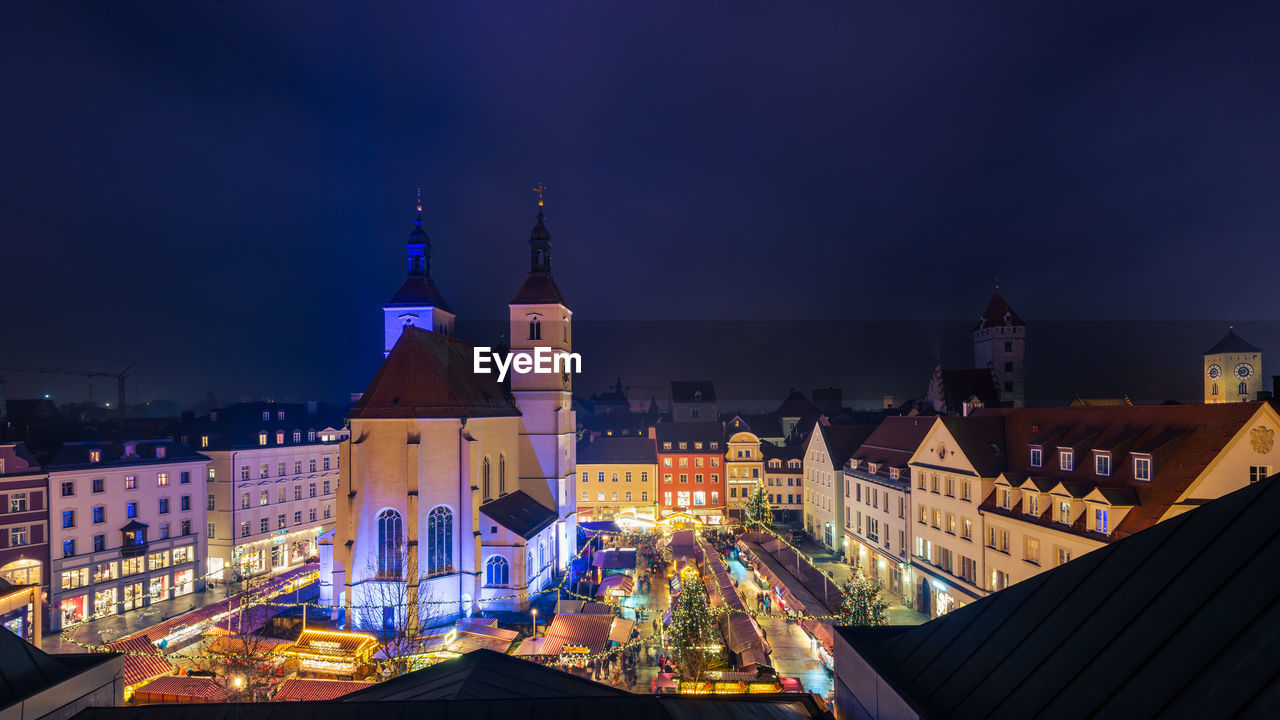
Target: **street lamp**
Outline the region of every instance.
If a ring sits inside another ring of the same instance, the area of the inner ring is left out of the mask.
[[[536,639],[537,633],[536,634],[537,621],[537,608],[532,609],[533,629],[533,635]]]

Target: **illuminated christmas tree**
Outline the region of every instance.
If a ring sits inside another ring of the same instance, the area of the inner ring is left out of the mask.
[[[745,504],[744,511],[744,523],[747,528],[757,528],[766,529],[771,527],[773,521],[772,510],[768,494],[762,484],[757,483],[755,488]]]
[[[701,681],[716,655],[712,647],[719,644],[720,638],[712,617],[709,597],[697,570],[687,566],[681,573],[681,590],[671,607],[671,623],[668,631],[672,650],[684,681]]]
[[[888,603],[880,597],[879,591],[869,579],[861,577],[854,577],[845,582],[842,588],[843,600],[840,610],[838,624],[842,625],[879,626],[888,624],[887,612]]]

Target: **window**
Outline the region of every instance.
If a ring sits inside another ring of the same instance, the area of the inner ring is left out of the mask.
[[[313,430],[308,430],[307,436],[308,442],[315,442],[316,438],[316,432]]]
[[[972,539],[972,520],[965,518],[962,523],[962,532],[961,536],[963,539],[970,540]]]
[[[1011,491],[1007,488],[1001,488],[999,491],[999,507],[1006,510],[1011,509]]]
[[[169,477],[168,473],[161,472],[157,476],[157,486],[162,487],[169,485]]]
[[[277,516],[277,529],[282,529],[286,527],[286,515],[282,513]]]
[[[126,518],[131,519],[136,518],[137,514],[137,502],[130,502],[126,504]]]
[[[62,528],[73,528],[75,525],[75,515],[74,510],[66,510],[62,512]]]
[[[1250,469],[1249,482],[1252,484],[1260,481],[1269,476],[1269,466],[1251,466]]]
[[[628,491],[625,491],[625,501],[630,502],[632,501],[632,493],[630,490],[626,490]]]
[[[641,474],[641,482],[646,483],[647,483],[648,479],[648,475],[647,471],[642,471]]]
[[[1033,493],[1026,495],[1025,506],[1026,514],[1037,517],[1040,515],[1039,504],[1039,496]]]
[[[158,510],[159,514],[167,514],[169,511],[169,498],[160,498],[158,501]]]
[[[718,491],[712,491],[710,494],[710,504],[713,506],[717,506],[720,504],[719,499],[719,495]]]
[[[70,481],[61,482],[61,496],[64,497],[74,496],[74,482]]]
[[[1135,456],[1133,460],[1133,471],[1134,479],[1140,481],[1151,481],[1151,457]]]
[[[205,435],[201,435],[201,448],[207,448],[209,443],[209,436]]]
[[[971,482],[965,479],[962,483],[962,500],[967,501],[971,501]]]
[[[1104,508],[1097,508],[1095,511],[1095,525],[1094,529],[1098,532],[1105,534],[1108,533],[1108,510]]]
[[[499,459],[498,486],[498,492],[500,496],[506,494],[505,467],[506,467],[505,456],[500,454]]]
[[[286,462],[277,462],[277,476],[282,476],[286,475]]]
[[[317,517],[316,509],[313,507],[309,509],[309,521],[312,522],[316,521],[316,515]]]
[[[323,470],[328,471],[330,470],[330,458],[326,456],[323,459]]]
[[[605,492],[603,491],[598,491],[597,496],[597,501],[602,503],[605,499]]]
[[[1070,501],[1060,501],[1058,504],[1058,515],[1057,522],[1064,524],[1071,524],[1071,505]]]
[[[531,317],[529,321],[529,331],[528,340],[541,340],[541,323],[539,318],[535,317]]]
[[[431,510],[428,516],[426,537],[427,549],[427,575],[434,575],[453,572],[452,557],[453,513],[447,507],[437,506]]]
[[[1057,565],[1063,565],[1071,560],[1071,552],[1068,548],[1058,547],[1057,550]]]
[[[104,479],[100,478],[96,478],[91,481],[91,492],[96,494],[104,492]]]
[[[63,546],[63,557],[66,558],[75,556],[75,539],[68,539],[63,541],[62,548]]]
[[[259,433],[258,438],[258,443],[261,447],[267,445],[267,441],[268,437],[267,433],[264,431]]]
[[[962,556],[961,561],[961,571],[960,576],[965,580],[971,584],[976,584],[976,562],[974,559]]]
[[[314,458],[309,460],[309,472],[316,473],[316,461]]]
[[[293,523],[297,525],[302,523],[302,513],[300,510],[294,512]]]
[[[27,493],[23,492],[17,492],[9,494],[9,499],[10,507],[9,512],[13,513],[24,512],[28,510],[28,504]]]
[[[182,471],[180,474],[180,484],[190,484],[190,471]]]
[[[100,524],[104,522],[105,518],[105,511],[103,506],[97,506],[92,509],[92,518],[94,524]]]
[[[330,484],[330,480],[325,480],[322,484],[322,493],[327,495],[331,493]]]
[[[249,479],[250,475],[250,468],[246,465],[240,467],[240,477],[243,481]]]
[[[294,485],[294,500],[296,501],[302,499],[302,489],[301,485]]]
[[[190,495],[183,495],[180,499],[180,509],[184,511],[189,511],[191,508]]]
[[[1028,537],[1024,537],[1024,553],[1023,557],[1024,561],[1037,565],[1040,563],[1040,546],[1038,538]]]
[[[262,506],[269,504],[269,492],[266,490],[261,490],[260,493],[260,498],[259,505]],[[283,501],[283,488],[280,487],[281,501]]]
[[[207,539],[216,539],[215,530],[215,525],[213,522],[207,523]]]
[[[250,494],[247,492],[242,492],[241,497],[241,501],[240,505],[241,509],[246,509],[250,507]],[[212,503],[213,496],[210,494],[210,502]]]
[[[582,494],[582,501],[589,501],[589,491],[583,489]]]
[[[10,529],[9,538],[9,543],[10,547],[15,547],[27,545],[27,526],[18,526]]]
[[[242,521],[240,524],[240,537],[246,537],[250,535],[250,525],[248,521]],[[210,523],[210,527],[212,528],[212,523]]]
[[[269,477],[269,468],[268,464],[264,463],[260,465],[260,478],[265,478]]]
[[[1247,395],[1247,385],[1245,381],[1241,381],[1238,386],[1238,394],[1243,395]]]
[[[647,491],[641,491],[641,502],[648,502],[648,495]]]
[[[313,482],[308,484],[308,488],[309,498],[315,498],[317,495],[317,489],[316,484]]]
[[[669,491],[664,492],[664,506],[672,506],[672,500],[673,494]]]
[[[1110,453],[1104,452],[1095,452],[1095,473],[1101,477],[1108,477],[1111,473],[1111,457]]]
[[[261,517],[259,521],[260,533],[265,533],[269,531],[269,518],[265,517]]]
[[[1071,472],[1074,468],[1074,454],[1072,449],[1068,448],[1059,448],[1059,469],[1064,472]]]
[[[105,535],[101,534],[96,534],[92,537],[93,549],[94,552],[102,552],[105,548]]]
[[[509,584],[509,565],[505,558],[498,556],[494,556],[489,558],[486,564],[486,586],[505,586]]]
[[[489,458],[485,457],[482,461],[481,472],[481,490],[483,499],[487,500],[492,497],[491,488],[491,471]]]
[[[185,519],[181,521],[182,535],[191,535],[191,520]]]
[[[89,451],[89,463],[97,463],[101,462],[101,450],[95,449]]]

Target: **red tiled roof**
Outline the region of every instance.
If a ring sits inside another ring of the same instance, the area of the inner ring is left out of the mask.
[[[1001,295],[997,292],[993,296],[979,318],[978,324],[974,329],[976,330],[993,326],[1023,326],[1024,322]]]
[[[560,291],[550,273],[535,272],[528,275],[524,283],[510,304],[515,305],[540,304],[566,304]]]
[[[878,464],[877,475],[888,478],[890,467],[905,468],[910,458],[932,426],[934,421],[933,417],[905,416],[891,416],[885,418],[853,454],[853,458],[864,462]]]
[[[205,677],[167,676],[157,679],[135,690],[135,697],[142,695],[159,695],[167,697],[153,699],[158,702],[171,701],[175,696],[205,702],[219,702],[225,700],[228,695],[227,690],[214,679]]]
[[[409,276],[387,304],[389,306],[422,306],[427,305],[438,308],[446,312],[452,312],[443,297],[440,291],[431,278],[423,276]]]
[[[519,412],[494,373],[480,374],[474,372],[473,346],[459,339],[414,327],[406,327],[389,355],[383,362],[360,399],[348,415],[352,418],[435,418],[517,416]]]
[[[1112,533],[1112,539],[1125,536],[1155,525],[1233,437],[1265,403],[1249,403],[1047,408],[1025,408],[1007,412],[1003,417],[1008,445],[1008,473],[1030,478],[1039,489],[1062,481],[1073,493],[1098,487],[1105,496],[1131,501],[1136,494],[1136,504]],[[1030,467],[1028,447],[1046,437],[1081,439],[1075,449],[1074,470],[1066,472],[1059,470],[1056,441],[1045,444],[1041,469]],[[1151,454],[1153,467],[1150,482],[1133,480],[1133,452]],[[1092,451],[1096,449],[1111,451],[1111,476],[1099,477],[1095,472]]]
[[[356,691],[364,689],[376,683],[369,682],[317,679],[290,679],[281,684],[277,689],[272,699],[281,702],[312,701],[330,701]]]
[[[172,667],[146,636],[137,636],[107,644],[107,648],[111,651],[126,653],[123,664],[124,681],[126,686],[133,686],[159,676],[167,675],[173,671]]]

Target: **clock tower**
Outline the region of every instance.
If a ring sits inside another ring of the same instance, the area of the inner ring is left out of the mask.
[[[1261,387],[1262,367],[1262,351],[1237,335],[1231,325],[1226,336],[1203,354],[1204,403],[1208,404],[1234,402],[1246,402],[1255,400]]]
[[[556,501],[558,514],[559,566],[563,567],[577,550],[576,543],[576,422],[572,406],[572,375],[568,372],[543,373],[532,372],[511,374],[511,390],[522,416],[520,477],[545,481]],[[510,354],[532,356],[537,348],[546,348],[553,353],[572,353],[571,311],[567,306],[551,274],[551,239],[545,223],[541,193],[544,188],[539,184],[538,214],[529,239],[530,270],[520,289],[509,305]]]

